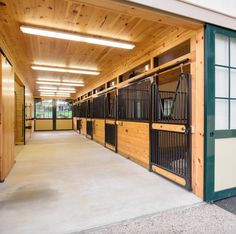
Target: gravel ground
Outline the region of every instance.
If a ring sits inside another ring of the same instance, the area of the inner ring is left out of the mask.
[[[197,234],[202,234],[200,233],[209,234],[225,234],[236,234],[236,216],[233,214],[215,205],[206,204],[205,202],[200,204],[189,207],[180,208],[163,212],[158,213],[153,215],[146,216],[135,219],[125,221],[111,225],[79,232],[81,234],[107,234],[142,233],[142,234],[149,233],[166,233]]]
[[[223,200],[217,201],[215,204],[220,207],[236,215],[236,196],[234,197],[228,198]]]

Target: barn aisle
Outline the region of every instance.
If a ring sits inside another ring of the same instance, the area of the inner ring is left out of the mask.
[[[72,131],[61,131],[57,132],[36,132],[29,144],[25,146],[19,153],[15,165],[5,183],[0,184],[0,233],[8,234],[21,233],[71,233],[117,222],[178,207],[186,206],[202,202],[195,195],[164,179],[152,173],[138,165],[116,154],[100,145],[81,136]]]

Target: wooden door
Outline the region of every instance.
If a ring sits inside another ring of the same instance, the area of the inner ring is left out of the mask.
[[[9,172],[13,165],[14,161],[14,134],[15,108],[14,104],[15,100],[14,95],[14,75],[13,68],[5,57],[2,54],[0,57],[0,117],[0,174],[0,181],[4,181]]]

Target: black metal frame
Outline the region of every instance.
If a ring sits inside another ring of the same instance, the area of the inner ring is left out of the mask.
[[[87,116],[86,123],[86,137],[92,140],[93,138],[93,120],[92,122],[93,114],[93,99],[91,98],[86,101],[87,103],[87,107],[86,118]]]
[[[93,109],[92,107],[93,113],[93,118],[98,119],[104,119],[105,117],[105,95],[101,95],[95,98],[93,98]]]
[[[152,84],[151,101],[152,112],[150,116],[150,170],[152,170],[152,165],[157,166],[174,174],[185,179],[186,183],[185,187],[190,191],[192,187],[191,182],[192,177],[191,174],[192,161],[191,142],[191,118],[192,120],[191,111],[191,74],[181,73],[177,84],[175,92],[161,91],[158,90],[158,76],[155,77]],[[180,124],[185,126],[185,132],[179,132],[167,131],[152,129],[152,123],[159,123]],[[170,116],[164,116],[163,101],[163,97],[172,98],[173,104],[171,110]]]
[[[107,144],[114,146],[114,152],[118,153],[117,152],[117,138],[118,140],[117,133],[117,126],[116,122],[117,118],[117,91],[118,90],[114,89],[111,91],[106,93],[105,100],[105,142],[104,144],[106,148],[107,146]],[[111,110],[110,107],[110,103],[108,103],[112,100],[110,99],[109,98],[112,93],[114,94],[113,96],[112,105],[113,103]],[[107,123],[106,120],[114,120],[114,124]]]
[[[150,91],[150,80],[148,79],[144,79],[121,88],[118,91],[118,116],[118,120],[123,120],[139,122],[148,122],[149,120],[149,111],[150,113],[149,105],[150,99],[149,95]]]

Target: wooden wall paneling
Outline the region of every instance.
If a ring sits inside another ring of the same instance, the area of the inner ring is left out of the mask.
[[[93,119],[93,140],[99,143],[100,144],[104,145],[105,141],[105,119]]]
[[[35,131],[49,131],[53,130],[53,120],[51,119],[36,119],[34,124],[35,126]]]
[[[86,87],[79,89],[81,90],[77,93],[77,97],[83,95],[91,90],[96,88],[105,82],[107,82],[113,77],[117,77],[122,74],[143,63],[155,57],[185,41],[189,39],[195,35],[195,32],[191,30],[187,30],[183,28],[178,28],[164,27],[154,33],[155,37],[151,42],[153,43],[149,44],[146,41],[139,44],[139,47],[135,50],[131,51],[128,55],[121,58],[117,56],[117,61],[113,60],[106,64],[109,69],[103,71],[101,75],[97,77],[95,81],[92,79],[86,83]]]
[[[193,130],[192,139],[192,184],[193,192],[199,197],[203,198],[204,172],[204,29],[202,28],[196,32],[196,34],[191,40],[191,50],[196,52],[196,62],[191,64],[192,84],[192,126]]]
[[[25,125],[24,121],[25,121],[24,115],[25,101],[25,90],[24,86],[21,85],[23,84],[19,84],[19,83],[15,78],[15,144],[24,144],[25,133],[24,132]]]
[[[73,120],[71,119],[57,119],[56,122],[56,130],[72,130],[73,126]]]
[[[77,132],[77,117],[73,117],[73,130]]]
[[[0,115],[1,113],[0,122],[0,150],[1,148],[0,155],[0,180],[4,182],[4,180],[8,174],[14,163],[14,135],[15,135],[14,131],[15,111],[14,112],[15,107],[14,86],[14,72],[12,66],[7,62],[6,58],[2,55],[0,55],[0,68],[1,66],[0,73]]]
[[[87,123],[87,119],[85,118],[81,118],[81,134],[86,136],[87,130],[86,129]]]
[[[135,122],[122,121],[118,121],[118,153],[126,157],[147,168],[148,168],[149,164],[149,123]]]

